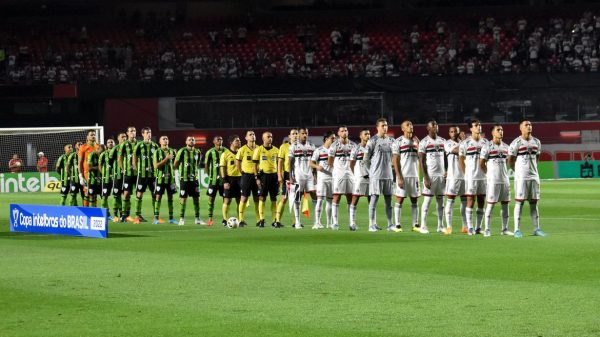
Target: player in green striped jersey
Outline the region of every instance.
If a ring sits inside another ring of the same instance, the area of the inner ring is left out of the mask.
[[[66,206],[66,200],[70,190],[69,181],[69,171],[67,170],[68,158],[73,150],[71,143],[64,146],[64,153],[58,158],[55,166],[56,170],[60,177],[61,189],[60,193],[61,195],[61,206]]]
[[[114,222],[120,222],[119,216],[123,214],[122,208],[123,180],[123,176],[121,167],[118,161],[118,153],[121,146],[126,142],[127,138],[127,134],[123,132],[119,133],[117,138],[119,143],[111,150],[109,155],[112,162],[112,173],[113,179],[112,192],[114,199],[113,208]]]
[[[77,193],[80,193],[82,200],[85,198],[84,191],[81,185],[79,180],[78,157],[78,151],[83,142],[75,142],[75,151],[70,153],[67,159],[67,169],[69,176],[69,184],[71,197],[70,206],[78,206],[77,197]]]
[[[207,151],[204,160],[204,170],[209,178],[209,182],[207,191],[208,201],[208,225],[213,226],[213,217],[214,203],[217,192],[222,198],[223,194],[223,181],[220,174],[219,166],[220,158],[225,150],[223,146],[223,138],[220,136],[214,136],[213,141],[214,147]]]
[[[100,144],[94,151],[89,153],[86,159],[87,161],[88,172],[87,189],[87,193],[89,204],[93,207],[97,207],[97,196],[100,192],[101,180],[102,176],[99,167],[100,163],[99,158],[106,148],[103,144]]]
[[[189,135],[186,139],[186,146],[178,151],[174,163],[174,168],[179,171],[180,187],[180,196],[181,208],[179,225],[184,225],[185,223],[184,216],[185,218],[186,203],[188,196],[191,196],[193,200],[195,213],[195,224],[204,224],[200,219],[198,170],[200,165],[200,160],[201,154],[200,150],[195,148],[195,138]]]
[[[118,159],[119,165],[123,174],[123,208],[120,220],[120,222],[124,222],[129,221],[133,222],[135,220],[130,216],[131,204],[131,194],[136,181],[136,172],[135,167],[133,164],[133,153],[134,147],[137,141],[136,138],[136,128],[132,126],[127,128],[127,140],[122,144],[120,144],[118,152]]]
[[[134,219],[134,223],[146,222],[146,219],[142,216],[141,211],[142,211],[143,195],[147,188],[149,188],[152,194],[152,207],[154,211],[155,200],[154,195],[154,176],[152,162],[152,157],[155,151],[159,149],[159,146],[151,140],[151,130],[149,127],[145,127],[141,130],[143,141],[137,142],[133,151],[133,166],[136,167],[137,174],[136,181],[136,218]]]
[[[169,223],[177,224],[177,222],[173,216],[173,195],[176,191],[175,178],[174,173],[173,162],[176,156],[176,151],[168,146],[169,144],[169,140],[167,136],[161,136],[159,142],[161,147],[154,152],[152,160],[153,164],[155,181],[154,196],[155,196],[154,215],[153,223],[156,224],[165,223],[159,216],[162,196],[166,190],[167,195],[169,218]]]
[[[115,143],[113,139],[109,138],[106,142],[106,150],[101,153],[99,159],[99,170],[101,177],[100,191],[102,199],[102,207],[107,209],[107,215],[109,218],[111,217],[108,203],[108,197],[111,195],[113,182],[113,169],[112,167],[114,163],[111,159],[111,153]]]

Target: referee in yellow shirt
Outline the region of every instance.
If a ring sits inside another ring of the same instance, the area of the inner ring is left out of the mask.
[[[254,131],[247,131],[245,138],[247,143],[239,149],[236,155],[236,161],[238,169],[242,173],[240,182],[241,192],[241,200],[238,207],[238,218],[240,222],[240,226],[247,226],[244,217],[245,210],[248,202],[248,199],[252,194],[254,202],[255,214],[257,220],[259,219],[258,194],[258,189],[255,178],[254,163],[252,159],[253,154],[256,147],[256,137]],[[259,226],[260,222],[257,222],[256,226]]]
[[[287,184],[289,180],[290,165],[289,156],[289,151],[290,145],[296,142],[298,137],[298,128],[292,128],[290,131],[287,142],[285,142],[280,146],[278,154],[278,182],[281,187],[281,192],[282,196],[280,200],[277,205],[276,215],[275,220],[275,227],[281,227],[281,217],[286,203],[287,197]]]
[[[254,164],[254,175],[258,187],[259,203],[259,222],[258,227],[264,228],[265,224],[265,202],[267,195],[270,196],[271,204],[271,210],[273,221],[272,226],[276,228],[282,227],[281,223],[276,225],[275,221],[277,202],[278,186],[277,166],[278,160],[278,148],[272,145],[273,139],[272,133],[265,131],[262,135],[263,145],[259,146],[255,149],[252,157]]]
[[[223,199],[222,212],[223,218],[222,222],[224,226],[227,225],[228,214],[229,206],[232,200],[235,199],[239,208],[240,200],[240,185],[241,173],[238,169],[236,161],[236,155],[241,145],[241,141],[237,135],[233,135],[229,137],[230,149],[225,149],[220,158],[219,164],[221,176],[223,179]]]

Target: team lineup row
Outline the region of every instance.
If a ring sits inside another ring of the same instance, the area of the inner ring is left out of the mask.
[[[244,215],[249,198],[253,198],[258,227],[264,227],[266,199],[271,201],[272,227],[280,229],[282,213],[288,198],[294,211],[294,228],[302,230],[300,201],[303,194],[312,196],[315,217],[313,229],[330,228],[339,229],[339,207],[341,196],[346,194],[349,216],[348,229],[356,231],[356,206],[361,196],[367,197],[369,204],[369,232],[382,230],[376,223],[376,206],[380,196],[384,197],[388,231],[402,232],[401,215],[404,198],[411,199],[411,229],[424,234],[430,233],[427,224],[428,209],[435,197],[437,205],[437,233],[452,234],[454,200],[458,197],[461,201],[462,233],[491,235],[490,224],[494,204],[501,202],[501,234],[521,237],[520,220],[523,203],[528,200],[535,235],[545,236],[540,228],[537,202],[540,196],[540,186],[537,165],[541,144],[532,134],[531,121],[523,120],[519,125],[522,134],[509,145],[503,142],[503,127],[495,124],[491,129],[492,140],[483,139],[480,121],[473,120],[468,123],[471,135],[461,140],[460,127],[450,126],[447,140],[439,136],[438,124],[432,120],[427,123],[427,136],[420,140],[413,133],[413,124],[408,120],[401,123],[402,135],[396,139],[388,135],[388,122],[382,118],[376,121],[377,133],[371,137],[369,129],[360,130],[359,143],[350,141],[347,127],[340,126],[336,134],[328,131],[323,138],[323,146],[317,147],[308,140],[308,128],[292,128],[287,140],[278,149],[274,144],[271,132],[262,133],[262,145],[257,145],[255,132],[247,131],[243,147],[238,136],[229,136],[229,148],[224,147],[221,136],[213,137],[214,146],[203,156],[195,146],[195,137],[186,137],[186,146],[178,150],[170,148],[168,136],[159,136],[159,144],[152,142],[150,128],[142,128],[142,141],[136,141],[136,127],[129,127],[126,133],[118,134],[118,145],[110,138],[105,145],[96,144],[95,131],[89,130],[85,144],[76,144],[76,153],[69,143],[55,166],[61,177],[62,206],[66,204],[67,196],[71,193],[71,205],[77,205],[77,193],[82,195],[84,206],[97,204],[97,195],[102,197],[102,206],[108,209],[108,196],[114,195],[113,211],[114,221],[146,222],[142,214],[142,200],[146,190],[150,188],[155,224],[164,222],[159,215],[162,196],[167,193],[169,222],[183,226],[188,195],[193,200],[196,224],[206,224],[200,219],[199,190],[199,171],[202,165],[209,178],[208,194],[208,226],[213,224],[214,201],[218,194],[223,197],[222,220],[226,226],[231,201],[235,199],[240,227],[246,225]],[[515,171],[514,233],[508,229],[508,204],[510,200],[509,167]],[[178,188],[181,204],[179,222],[173,218],[173,197]],[[131,216],[131,197],[135,189],[136,200],[135,218]],[[420,221],[417,200],[422,195],[423,199]],[[321,222],[323,207],[326,214],[326,225]],[[392,195],[396,195],[396,202],[392,208]],[[474,224],[473,209],[476,203],[477,207]],[[423,176],[421,190],[419,171]]]

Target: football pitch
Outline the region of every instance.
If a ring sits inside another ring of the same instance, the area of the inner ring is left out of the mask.
[[[252,205],[246,213],[249,227],[231,230],[220,225],[220,202],[215,206],[216,224],[212,227],[193,225],[193,206],[187,205],[187,226],[140,224],[109,224],[109,239],[96,239],[10,233],[8,203],[57,204],[59,195],[38,193],[0,195],[0,336],[330,336],[600,336],[600,180],[542,181],[541,224],[548,237],[533,237],[528,205],[524,207],[522,218],[523,239],[500,236],[499,206],[494,209],[491,238],[461,235],[457,202],[455,212],[455,234],[448,236],[410,232],[367,232],[367,203],[362,199],[357,215],[359,232],[348,232],[345,202],[340,205],[341,231],[311,230],[312,220],[304,219],[305,230],[295,230],[290,227],[291,217],[287,212],[282,220],[286,227],[280,230],[256,228]],[[431,204],[428,228],[435,229],[435,207]],[[407,227],[410,208],[405,202],[402,223]],[[201,216],[206,220],[206,195],[201,196]],[[379,225],[384,224],[383,199],[378,210]],[[143,214],[150,219],[150,203],[147,199]],[[513,229],[513,203],[510,207],[510,228]],[[175,201],[175,215],[179,213],[179,203]]]

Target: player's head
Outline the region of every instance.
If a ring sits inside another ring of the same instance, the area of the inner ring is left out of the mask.
[[[64,152],[67,154],[71,153],[73,150],[73,146],[70,144],[66,144],[64,147]]]
[[[186,137],[186,145],[188,148],[192,148],[194,147],[196,142],[195,137],[191,136],[187,136],[189,137]]]
[[[323,142],[325,147],[329,147],[335,140],[336,137],[333,131],[326,131],[323,137]]]
[[[348,138],[348,133],[349,135],[348,129],[346,125],[342,125],[338,127],[338,129],[337,134],[340,139],[345,140]]]
[[[256,136],[254,131],[250,130],[249,129],[246,133],[245,139],[247,143],[254,143],[256,140]]]
[[[449,136],[451,140],[457,141],[459,137],[460,131],[460,127],[459,129],[458,125],[451,125],[449,128]]]
[[[18,154],[13,154],[12,159],[19,159],[19,158]]]
[[[161,146],[163,148],[167,148],[169,144],[169,140],[168,136],[164,135],[159,138],[160,147]]]
[[[290,129],[290,132],[288,137],[290,144],[292,144],[297,141],[298,137],[298,127],[293,127],[295,128]]]
[[[230,135],[228,141],[229,139],[230,148],[234,150],[236,150],[240,148],[241,147],[241,143],[240,138],[238,135]]]
[[[388,130],[388,124],[387,119],[383,118],[379,118],[376,122],[376,127],[379,135],[383,135],[387,134]]]
[[[437,135],[439,130],[439,128],[438,124],[435,120],[431,119],[427,122],[427,124],[426,125],[428,133],[431,136]]]
[[[409,120],[404,120],[401,124],[401,128],[405,136],[410,137],[412,137],[414,129],[412,122]]]
[[[362,128],[359,134],[360,140],[361,142],[365,142],[366,143],[370,138],[370,130],[367,128]]]
[[[222,137],[217,135],[218,136],[214,136],[213,140],[213,144],[216,148],[220,148],[223,144],[223,139]]]
[[[119,143],[119,144],[124,143],[127,139],[127,134],[124,132],[120,132],[122,133],[119,133],[117,138]]]
[[[267,131],[268,132],[263,132],[262,137],[263,144],[265,147],[269,147],[271,146],[273,141],[273,137],[272,133]]]
[[[498,141],[497,140],[501,141],[503,137],[503,127],[499,124],[494,124],[491,128],[491,134],[493,138],[494,141]]]
[[[114,140],[113,138],[109,138],[106,142],[106,148],[109,150],[113,148],[115,144]]]
[[[147,142],[151,140],[152,133],[151,132],[151,128],[149,127],[144,127],[143,129],[142,127],[141,133],[144,141]]]
[[[135,140],[136,136],[136,128],[133,126],[129,126],[126,131],[128,140],[132,141]]]
[[[473,119],[469,121],[468,126],[472,136],[474,136],[479,137],[481,133],[481,124],[479,120],[477,119]]]
[[[96,132],[97,131],[89,129],[91,130],[88,130],[86,134],[87,134],[86,141],[90,143],[94,143],[96,140]]]
[[[308,128],[303,126],[302,126],[298,128],[298,134],[299,132],[298,139],[299,141],[303,143],[304,143],[307,141],[308,135]]]
[[[466,135],[464,131],[460,131],[459,134],[459,140],[461,140],[461,141],[465,139],[466,139]]]
[[[78,152],[79,148],[84,144],[82,142],[76,142],[75,144],[75,148]]]
[[[531,122],[527,119],[522,119],[519,124],[519,127],[522,135],[525,136],[529,137],[531,135],[532,131],[532,126]]]

